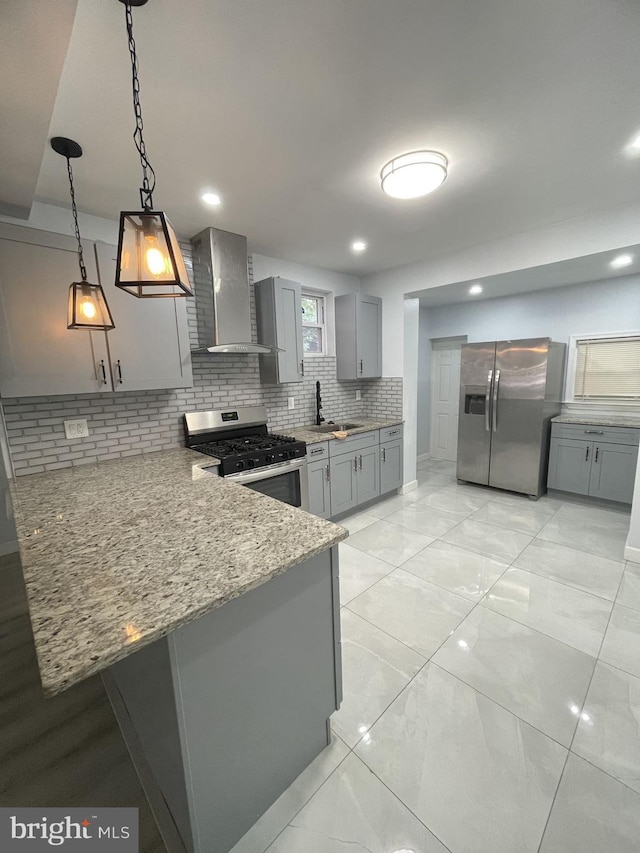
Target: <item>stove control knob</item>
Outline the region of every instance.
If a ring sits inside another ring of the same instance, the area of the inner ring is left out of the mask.
[[[253,459],[248,459],[246,464],[248,468],[254,468],[255,466],[255,460]]]
[[[266,454],[265,459],[266,463],[269,464],[273,463],[275,458],[273,454]]]
[[[238,461],[237,463],[236,461],[236,468],[239,470],[243,470],[244,466],[244,464],[242,461]]]

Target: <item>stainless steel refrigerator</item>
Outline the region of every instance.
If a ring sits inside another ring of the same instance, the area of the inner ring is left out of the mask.
[[[457,480],[486,485],[539,497],[546,489],[550,426],[550,419],[560,413],[564,376],[565,344],[556,343],[546,338],[466,344],[462,346],[457,472]]]

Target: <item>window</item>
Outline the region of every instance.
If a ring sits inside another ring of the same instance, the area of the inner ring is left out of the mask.
[[[640,335],[612,336],[587,339],[576,339],[575,366],[574,400],[616,399],[622,401],[640,401]]]
[[[303,350],[305,355],[323,355],[327,354],[325,315],[325,299],[323,295],[303,290],[301,299],[303,316]]]

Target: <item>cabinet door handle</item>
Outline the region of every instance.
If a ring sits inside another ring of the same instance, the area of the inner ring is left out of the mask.
[[[302,359],[300,362],[300,371],[303,378],[305,374],[304,371],[304,362]]]
[[[605,431],[601,430],[584,430],[585,435],[586,434],[603,435]]]
[[[359,364],[359,370],[360,374],[363,374],[363,359],[360,359]]]
[[[595,462],[596,463],[598,462],[599,452],[599,447],[596,447]]]
[[[325,478],[328,483],[330,480],[330,468],[328,464],[325,469]]]
[[[103,358],[99,363],[99,367],[102,373],[102,384],[105,385],[107,384],[107,381],[105,365]]]
[[[362,470],[363,466],[363,459],[362,455],[359,455],[359,470]]]
[[[353,460],[353,468],[354,472],[357,472],[358,468],[358,462],[357,457],[354,457]]]
[[[385,463],[386,461],[386,448],[382,448],[381,454],[382,456],[382,462]]]
[[[122,369],[120,360],[117,360],[115,366],[118,373],[118,382],[119,384],[123,384],[123,380]]]
[[[585,461],[588,461],[589,457],[590,448],[588,445],[586,449]]]

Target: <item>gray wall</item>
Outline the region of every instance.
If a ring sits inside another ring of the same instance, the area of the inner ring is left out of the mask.
[[[421,307],[419,352],[421,374],[429,375],[430,340],[467,335],[470,342],[478,341],[548,336],[557,341],[568,343],[570,335],[631,331],[640,330],[640,276],[627,276],[621,278],[480,301],[470,300],[464,303],[431,308]],[[430,386],[428,380],[418,384],[418,409],[421,415],[418,426],[420,437],[419,452],[427,452],[429,439]]]

